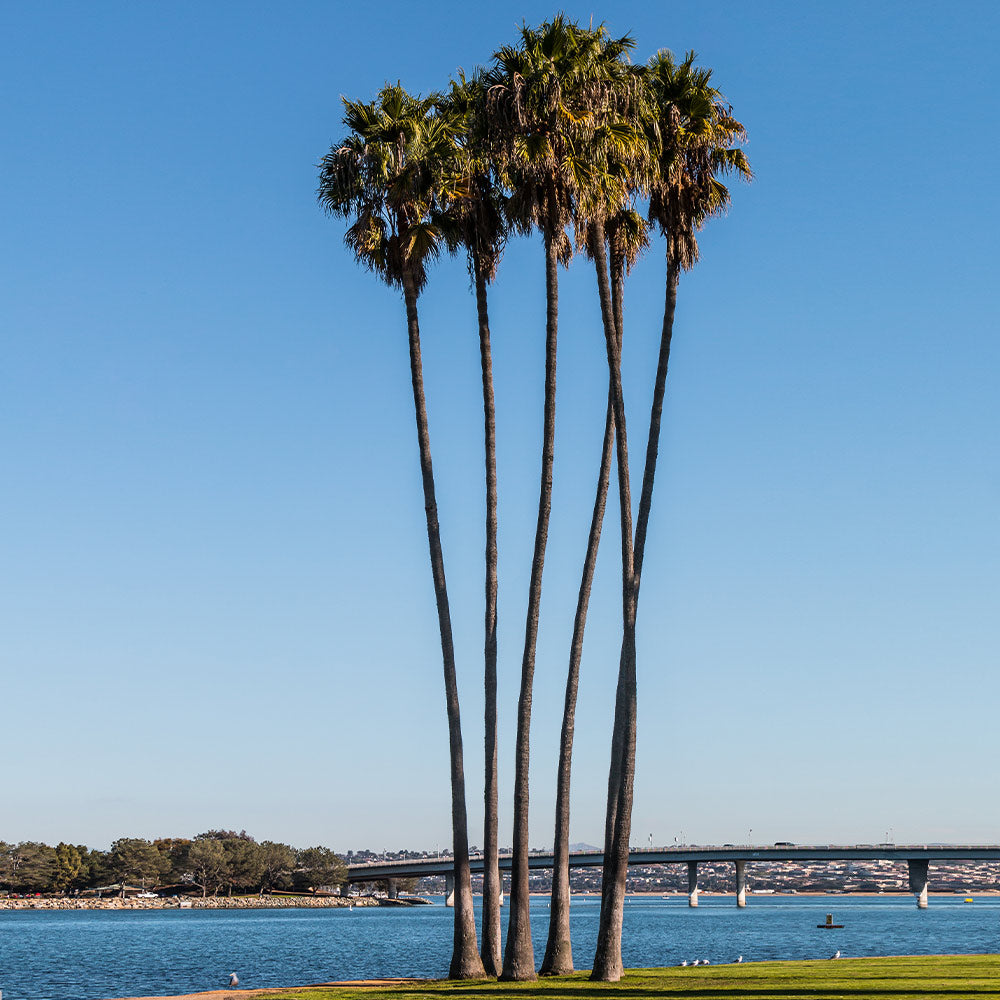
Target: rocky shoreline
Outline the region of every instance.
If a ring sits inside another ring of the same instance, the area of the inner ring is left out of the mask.
[[[252,896],[248,897],[182,897],[158,898],[112,897],[92,899],[70,898],[0,898],[0,910],[148,910],[188,908],[195,909],[239,909],[364,907],[384,905],[399,905],[399,901],[391,901],[369,896],[339,897],[335,896],[325,897]]]

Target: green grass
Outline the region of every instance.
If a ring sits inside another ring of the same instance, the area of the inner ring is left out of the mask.
[[[895,998],[947,997],[953,1000],[968,998],[1000,997],[1000,955],[847,959],[836,961],[768,962],[688,968],[629,970],[618,984],[591,984],[586,973],[522,983],[424,981],[383,987],[317,987],[272,993],[267,1000],[374,1000],[373,994],[380,1000],[499,1000],[510,997],[519,1000],[590,1000],[658,996],[669,998],[735,998],[756,1000],[823,1000],[827,998],[848,998],[852,1000],[891,1000]]]

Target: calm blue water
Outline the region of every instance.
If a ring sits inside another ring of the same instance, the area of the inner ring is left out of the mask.
[[[170,995],[221,987],[234,969],[245,987],[289,986],[333,980],[388,976],[443,976],[450,958],[452,910],[437,905],[404,909],[366,908],[318,910],[11,911],[0,912],[0,987],[4,1000],[102,1000],[109,997]],[[707,958],[714,963],[730,961],[742,953],[746,960],[827,958],[838,948],[847,956],[934,953],[1000,953],[1000,898],[982,898],[966,905],[960,897],[932,898],[928,910],[917,910],[912,897],[838,898],[750,898],[748,908],[738,911],[731,896],[703,898],[697,910],[687,907],[685,899],[631,898],[626,905],[623,947],[626,966],[674,965],[682,959]],[[599,900],[577,897],[571,910],[576,967],[589,968],[596,940]],[[537,964],[543,955],[548,913],[547,900],[537,898],[531,905]],[[817,930],[829,911],[844,930]]]

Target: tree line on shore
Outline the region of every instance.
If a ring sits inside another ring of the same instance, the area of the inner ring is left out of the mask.
[[[552,501],[555,434],[559,269],[584,256],[595,268],[608,374],[605,427],[569,656],[558,766],[553,890],[543,974],[572,972],[569,920],[569,797],[576,700],[588,607],[613,465],[617,471],[621,549],[621,637],[607,795],[601,913],[592,977],[611,982],[622,977],[621,934],[631,826],[637,723],[636,658],[637,613],[679,279],[699,258],[697,233],[708,219],[726,211],[730,201],[725,175],[750,180],[751,170],[741,148],[746,132],[692,51],[681,60],[661,49],[645,65],[631,63],[632,37],[613,38],[603,25],[583,27],[560,14],[537,27],[523,25],[517,44],[498,47],[489,66],[451,80],[447,91],[419,97],[398,84],[386,85],[371,102],[343,99],[348,134],[321,159],[318,193],[322,208],[348,222],[345,239],[358,261],[403,295],[428,544],[441,643],[448,729],[456,891],[452,977],[527,980],[536,976],[530,925],[528,869],[529,735],[543,573]],[[484,687],[485,691],[484,871],[481,949],[478,943],[472,903],[461,721],[452,626],[439,525],[421,355],[418,304],[432,262],[443,253],[465,253],[474,294],[481,366],[484,417],[485,535]],[[541,473],[521,665],[514,757],[513,842],[509,919],[502,957],[498,858],[497,603],[498,588],[496,423],[488,297],[509,238],[541,236],[546,307]],[[640,490],[633,505],[622,374],[626,278],[656,230],[663,239],[665,301]]]
[[[199,890],[203,896],[288,890],[307,891],[336,886],[346,881],[347,868],[342,858],[325,846],[298,849],[283,843],[256,840],[244,831],[211,830],[191,838],[119,838],[105,852],[63,842],[53,847],[41,842],[0,843],[0,889],[14,893],[68,894],[101,888],[124,892],[125,885],[144,888],[173,883],[179,891]]]

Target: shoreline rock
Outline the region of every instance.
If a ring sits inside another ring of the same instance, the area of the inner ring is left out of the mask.
[[[383,901],[376,897],[369,896],[341,897],[314,897],[253,896],[249,897],[175,897],[148,899],[109,897],[95,899],[69,898],[0,898],[0,910],[130,910],[191,909],[260,909],[283,908],[331,908],[380,906]],[[180,906],[181,901],[191,905]]]

